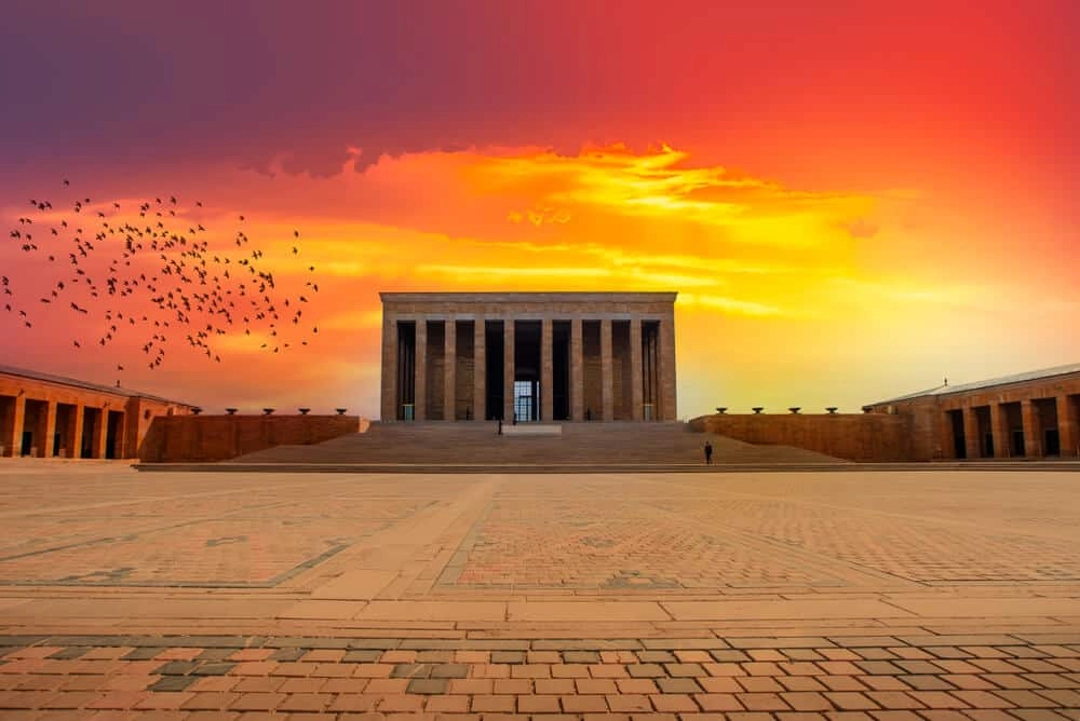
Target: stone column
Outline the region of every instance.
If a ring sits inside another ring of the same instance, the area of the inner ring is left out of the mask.
[[[78,403],[74,408],[71,424],[71,441],[69,447],[70,457],[75,458],[81,458],[84,421],[84,406]]]
[[[93,446],[92,457],[102,459],[106,458],[107,436],[109,410],[107,405],[100,409],[98,415],[99,420],[93,430]]]
[[[444,402],[443,419],[449,421],[456,420],[456,332],[456,320],[451,316],[444,323]]]
[[[0,445],[4,446],[4,455],[11,457],[18,457],[21,450],[25,419],[25,395],[16,395],[13,399],[9,431],[4,437],[0,438]]]
[[[540,394],[540,417],[542,422],[552,422],[554,397],[553,388],[553,319],[545,317],[541,320]]]
[[[1025,457],[1033,458],[1042,457],[1042,445],[1041,432],[1037,408],[1031,399],[1024,399],[1021,403],[1021,409],[1025,450]]]
[[[427,318],[418,318],[416,321],[415,342],[415,379],[414,400],[415,404],[414,415],[416,421],[426,420],[426,408],[427,400],[426,396],[427,376]]]
[[[1000,403],[995,402],[990,402],[991,433],[993,437],[994,453],[994,458],[1005,458],[1010,456],[1009,432],[1006,426],[1007,416]]]
[[[978,429],[978,420],[975,407],[961,407],[965,439],[965,448],[966,458],[970,460],[979,458],[981,446]]]
[[[514,415],[514,390],[515,368],[515,320],[510,316],[504,320],[504,376],[503,383],[504,387],[503,418],[504,422],[509,423],[513,421]]]
[[[117,459],[123,459],[128,457],[128,453],[127,434],[128,426],[132,421],[132,416],[125,410],[121,413],[117,433],[114,442],[114,454]],[[138,422],[136,417],[135,422]]]
[[[661,319],[659,333],[659,385],[658,392],[660,407],[659,419],[669,421],[677,420],[676,381],[675,339],[674,316]]]
[[[473,407],[473,420],[486,420],[486,321],[479,316],[475,321],[474,326],[473,374],[474,382]]]
[[[398,325],[396,316],[384,311],[383,316],[382,343],[381,398],[380,419],[384,422],[396,420],[398,411],[401,401],[398,397],[399,380],[398,375]]]
[[[602,419],[606,422],[614,421],[614,410],[613,403],[614,397],[613,372],[612,333],[612,322],[610,318],[601,319],[600,332],[601,360],[601,379]]]
[[[579,422],[584,420],[584,389],[583,356],[583,322],[581,317],[571,319],[570,360],[570,386],[571,420]]]
[[[1078,455],[1078,445],[1080,445],[1080,432],[1076,402],[1069,395],[1061,395],[1056,398],[1059,436],[1059,441],[1062,457]]]
[[[44,424],[44,438],[40,443],[40,449],[41,457],[46,458],[52,457],[55,449],[55,437],[57,418],[57,401],[49,400],[46,405],[46,414]]]
[[[630,331],[629,336],[630,352],[632,411],[631,418],[635,421],[643,421],[643,370],[641,320],[637,317],[632,317],[630,321]]]

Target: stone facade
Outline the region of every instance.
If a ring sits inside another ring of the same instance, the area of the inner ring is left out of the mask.
[[[911,439],[912,418],[907,415],[816,413],[812,414],[717,414],[696,419],[690,422],[693,429],[718,434],[751,444],[789,446],[805,449],[847,460],[861,462],[900,462],[912,459]]]
[[[1080,457],[1080,363],[957,386],[944,385],[931,390],[865,406],[866,413],[909,416],[912,420],[912,453],[915,460],[952,459],[1070,457]]]
[[[149,463],[187,462],[210,462],[224,460],[281,445],[312,445],[345,435],[367,431],[368,421],[358,416],[336,415],[175,415],[170,417],[155,417],[138,451],[139,460]]]
[[[693,427],[751,443],[795,446],[849,460],[871,462],[1042,458],[1047,457],[1080,458],[1080,363],[956,386],[948,385],[864,406],[862,414],[730,414],[726,413],[700,417],[691,421]]]
[[[153,420],[160,416],[187,415],[193,406],[120,388],[113,388],[11,367],[0,367],[0,456],[14,457],[21,456],[81,458],[135,458]]]
[[[382,293],[383,311],[381,420],[485,420],[551,421],[676,420],[674,293],[551,293]]]

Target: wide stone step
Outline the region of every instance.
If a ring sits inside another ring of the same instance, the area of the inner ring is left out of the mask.
[[[714,462],[763,465],[802,463],[843,462],[808,450],[781,446],[759,446],[712,434],[693,432],[683,423],[578,423],[505,425],[501,436],[496,422],[455,423],[429,422],[373,424],[367,433],[345,435],[317,445],[274,447],[231,460],[237,464],[287,463],[292,464],[365,464],[465,466],[523,465],[535,468],[570,463],[616,467],[620,464],[653,465],[700,464],[706,439],[714,448]]]

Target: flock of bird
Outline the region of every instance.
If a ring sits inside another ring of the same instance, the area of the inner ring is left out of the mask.
[[[296,345],[284,339],[301,330],[319,333],[303,312],[309,296],[319,291],[314,266],[305,264],[307,279],[299,296],[283,297],[273,273],[259,268],[265,252],[255,247],[241,229],[226,247],[212,249],[207,230],[200,223],[183,221],[194,212],[181,210],[175,195],[138,204],[136,211],[126,211],[118,201],[92,205],[89,196],[71,201],[72,216],[62,217],[49,200],[30,199],[31,211],[17,221],[8,238],[25,253],[47,259],[44,268],[55,270],[42,292],[41,267],[0,276],[0,299],[6,312],[17,314],[25,329],[34,328],[34,309],[58,303],[77,315],[71,347],[79,349],[92,341],[104,347],[116,340],[124,330],[134,328],[145,335],[140,341],[151,371],[163,365],[167,345],[178,338],[211,361],[222,361],[212,342],[217,338],[240,332],[266,336],[259,349],[276,354]],[[30,300],[15,291],[23,283],[39,288]],[[293,231],[292,257],[300,256],[299,231]],[[86,340],[99,314],[101,320],[96,341]],[[306,333],[301,333],[300,346],[309,345]],[[61,186],[70,193],[70,182],[64,179]]]

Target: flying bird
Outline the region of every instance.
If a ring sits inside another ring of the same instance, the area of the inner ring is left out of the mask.
[[[129,222],[108,221],[105,211],[97,210],[98,228],[89,230],[94,242],[87,240],[82,227],[72,231],[67,219],[59,219],[59,227],[50,228],[51,251],[58,242],[72,242],[75,251],[47,252],[50,262],[67,255],[76,272],[68,287],[62,279],[49,294],[58,299],[61,291],[76,294],[63,305],[85,317],[103,314],[107,320],[116,319],[98,342],[103,347],[115,340],[119,322],[125,320],[123,310],[102,307],[102,296],[149,303],[154,312],[139,315],[128,313],[127,326],[161,328],[176,325],[200,330],[188,335],[189,342],[215,362],[223,362],[220,353],[212,352],[212,338],[230,334],[230,328],[241,321],[234,298],[248,298],[256,320],[243,316],[244,333],[249,336],[256,327],[268,324],[271,337],[283,335],[275,326],[278,306],[290,307],[292,301],[280,287],[273,273],[261,270],[265,255],[263,247],[254,247],[248,258],[231,258],[216,236],[199,223],[185,233],[165,225],[171,221],[158,210],[156,225],[140,227]],[[211,265],[229,265],[234,261],[247,267],[255,284],[249,289],[244,279],[225,270],[219,275],[210,271]],[[27,254],[40,249],[32,235],[14,228],[10,234]],[[85,261],[88,268],[108,267],[103,288],[87,275],[87,270],[79,265]],[[5,306],[9,313],[17,309],[27,328],[33,326],[27,312],[10,303]],[[34,198],[31,203],[38,212],[53,209],[49,200]],[[274,354],[296,346],[283,337],[273,349]],[[78,214],[92,199],[85,197],[72,203],[71,209]],[[141,218],[154,206],[149,200],[136,204]],[[242,232],[236,234],[234,247],[241,248],[251,240]],[[166,340],[155,333],[153,339],[143,346],[145,352]],[[160,367],[165,354],[161,347],[149,367]],[[8,277],[2,277],[5,296],[15,296]],[[33,218],[18,218],[19,226],[32,227]],[[166,196],[170,205],[179,205],[175,195]],[[121,202],[111,200],[113,210],[121,210]],[[72,339],[73,348],[84,347],[78,339]],[[299,246],[291,246],[293,257],[299,254]],[[50,297],[40,297],[40,303],[51,303]],[[302,303],[308,300],[302,295],[294,300]],[[170,210],[167,216],[175,218],[177,210]],[[144,246],[155,254],[144,255]],[[294,238],[299,238],[300,230],[294,229]],[[153,200],[162,206],[162,197]],[[318,289],[309,280],[305,285]],[[291,320],[296,326],[299,314]],[[71,185],[65,177],[63,186]],[[248,294],[258,288],[258,295]]]

